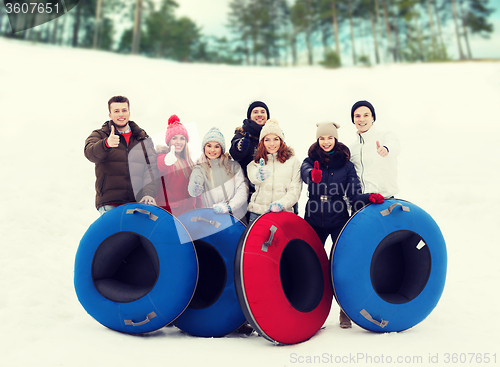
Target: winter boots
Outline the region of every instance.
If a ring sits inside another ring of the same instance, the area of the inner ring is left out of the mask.
[[[346,315],[342,309],[340,309],[340,314],[339,319],[340,323],[340,327],[344,329],[351,328],[352,326],[351,321],[347,315]]]

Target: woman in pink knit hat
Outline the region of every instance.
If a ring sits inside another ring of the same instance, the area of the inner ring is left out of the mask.
[[[181,124],[178,116],[173,115],[169,118],[165,138],[166,146],[157,147],[157,165],[160,172],[161,179],[156,198],[157,204],[168,211],[176,217],[187,211],[201,207],[199,198],[193,198],[188,193],[189,178],[191,174],[194,164],[190,156],[188,147],[189,137],[188,133],[185,127]]]

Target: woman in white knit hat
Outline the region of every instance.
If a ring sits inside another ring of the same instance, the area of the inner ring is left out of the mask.
[[[302,181],[300,175],[300,163],[294,155],[293,150],[286,145],[282,130],[276,120],[271,119],[266,122],[261,131],[257,148],[253,161],[248,164],[247,169],[248,178],[255,186],[255,191],[252,195],[248,207],[250,214],[250,221],[254,220],[259,216],[268,212],[275,212],[286,211],[293,212],[293,206],[298,202],[302,186]]]
[[[219,129],[214,127],[209,130],[205,135],[202,141],[202,146],[203,152],[197,162],[191,174],[188,187],[189,194],[193,197],[201,196],[202,206],[205,208],[212,208],[216,214],[221,214],[230,213],[240,220],[244,219],[247,209],[248,187],[247,181],[239,164],[231,159],[230,155],[225,152],[226,149],[224,136]]]

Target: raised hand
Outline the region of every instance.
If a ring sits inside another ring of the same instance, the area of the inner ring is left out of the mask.
[[[380,145],[379,141],[377,141],[376,144],[377,152],[380,156],[385,157],[388,155],[388,151],[386,147]]]
[[[164,159],[165,165],[170,166],[174,164],[177,160],[177,157],[175,153],[175,147],[176,146],[172,145],[168,154],[166,154]]]
[[[267,168],[265,166],[265,162],[263,158],[261,158],[259,162],[259,167],[257,171],[256,177],[258,181],[263,181],[265,180],[271,176],[271,171]]]
[[[242,152],[246,152],[248,150],[250,143],[249,133],[247,131],[244,136],[244,137],[241,138],[237,144],[237,147],[238,151]]]
[[[311,176],[312,180],[314,183],[318,183],[321,182],[322,176],[322,172],[319,168],[319,162],[315,160],[314,167],[311,171]]]
[[[111,148],[118,147],[120,141],[119,136],[115,134],[114,126],[112,124],[111,128],[111,132],[109,136],[106,141],[107,146]]]

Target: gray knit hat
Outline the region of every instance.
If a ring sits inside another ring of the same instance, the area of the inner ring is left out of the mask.
[[[338,141],[338,133],[337,129],[341,126],[333,122],[321,122],[323,123],[318,123],[316,124],[317,128],[316,135],[316,139],[319,139],[320,136],[332,136],[336,138]]]
[[[222,153],[224,153],[226,149],[225,144],[225,140],[223,135],[217,127],[212,127],[205,135],[202,141],[202,149],[204,149],[205,145],[209,142],[213,141],[218,143],[221,145],[222,149]]]

